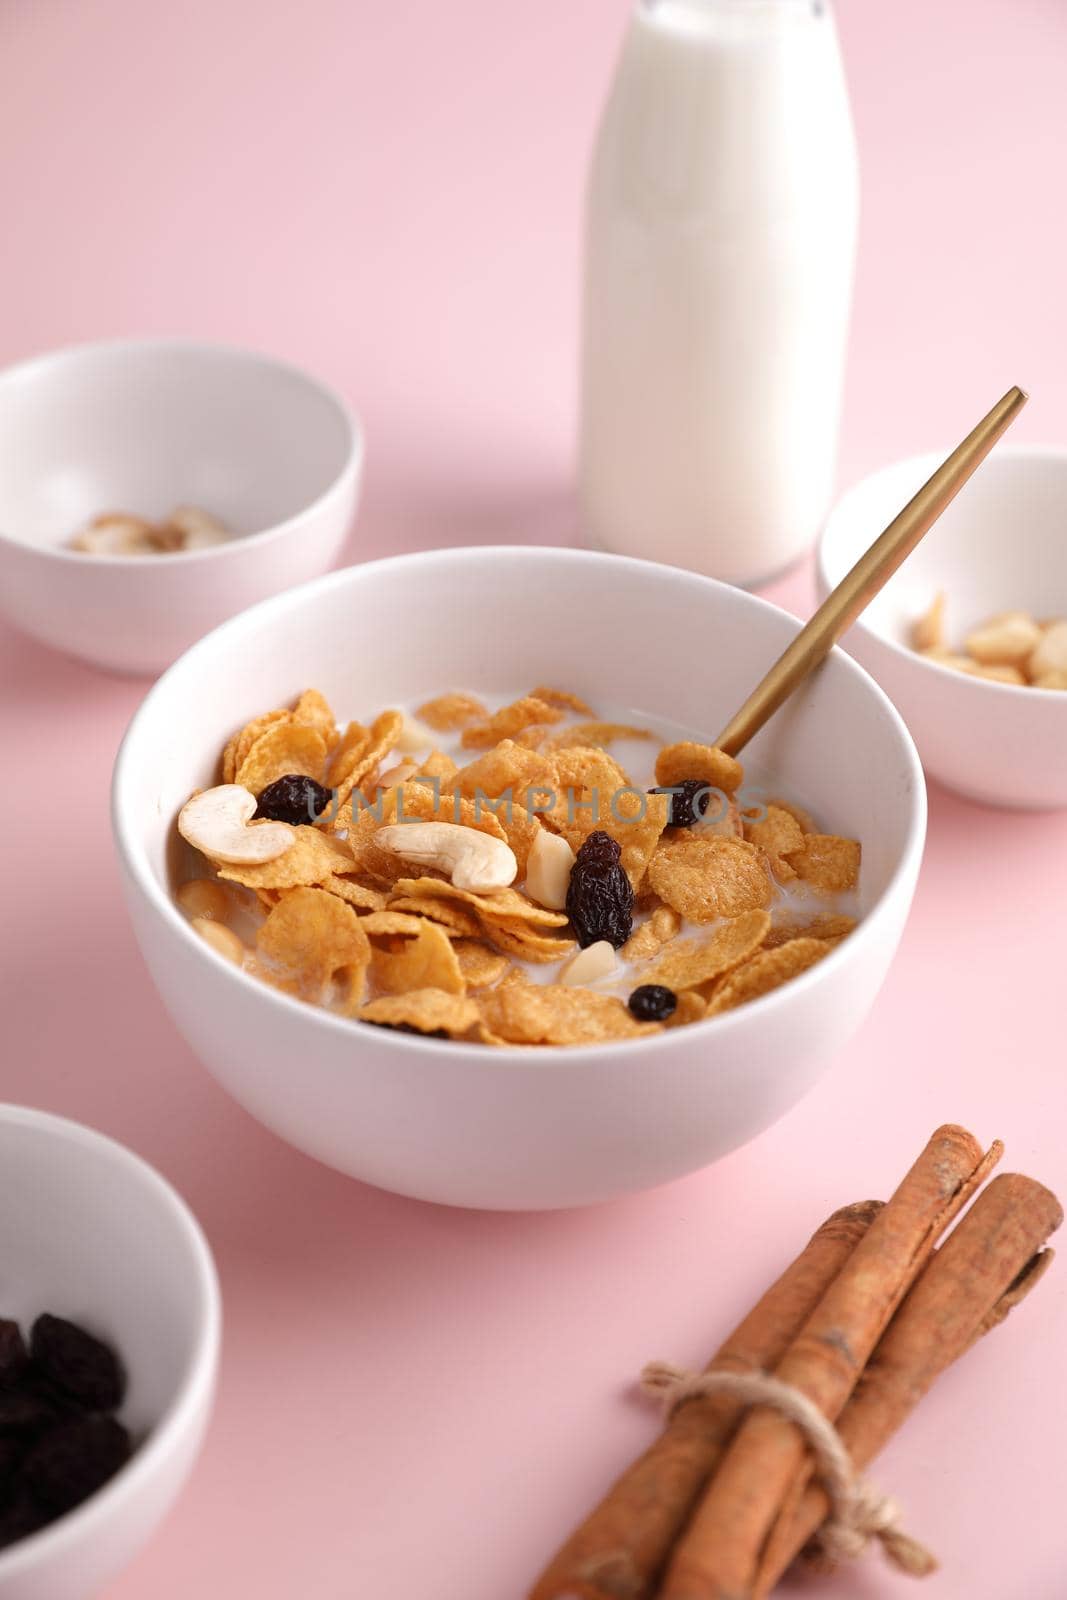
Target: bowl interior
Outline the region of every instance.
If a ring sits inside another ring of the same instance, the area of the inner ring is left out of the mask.
[[[121,1415],[136,1441],[143,1440],[178,1398],[213,1335],[213,1276],[200,1236],[181,1203],[151,1169],[117,1145],[73,1123],[12,1107],[0,1107],[0,1316],[18,1319],[26,1334],[36,1315],[46,1310],[80,1323],[116,1347],[126,1368],[129,1388]]]
[[[908,647],[910,623],[927,608],[939,590],[946,591],[948,639],[958,646],[973,627],[998,612],[1023,608],[1039,618],[1067,615],[1067,451],[998,447],[867,610],[856,626],[894,644]],[[833,587],[944,459],[944,454],[932,454],[898,463],[864,480],[844,498],[830,519],[819,550],[823,584]]]
[[[587,552],[503,548],[434,552],[348,569],[256,607],[194,646],[155,686],[131,727],[115,779],[116,827],[130,866],[164,915],[177,920],[167,878],[177,812],[193,788],[216,782],[220,747],[242,723],[313,685],[324,691],[339,717],[365,720],[383,706],[411,704],[451,688],[508,698],[543,682],[573,690],[605,714],[624,712],[636,721],[664,719],[712,738],[798,628],[793,618],[748,594],[674,569]],[[861,901],[868,908],[881,896],[922,824],[922,779],[914,749],[894,709],[861,668],[838,652],[746,752],[750,777],[811,807],[828,828],[858,835],[864,845]]]
[[[150,342],[81,347],[38,358],[0,374],[0,533],[34,546],[62,547],[85,522],[102,511],[121,510],[160,520],[178,504],[195,504],[211,512],[241,536],[262,531],[299,513],[321,496],[341,474],[352,452],[352,425],[340,401],[306,375],[266,356],[230,348],[173,342]]]

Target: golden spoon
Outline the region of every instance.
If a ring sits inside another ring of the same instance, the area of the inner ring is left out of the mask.
[[[736,755],[821,661],[900,566],[949,505],[1023,407],[1029,396],[1016,386],[1007,393],[949,457],[839,583],[760,682],[714,743],[729,755]]]

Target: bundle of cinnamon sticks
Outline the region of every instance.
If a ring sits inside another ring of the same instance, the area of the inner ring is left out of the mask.
[[[706,1372],[770,1373],[805,1396],[833,1423],[856,1469],[863,1469],[885,1445],[941,1372],[1029,1295],[1052,1259],[1044,1243],[1064,1218],[1058,1200],[1038,1182],[1019,1175],[1001,1175],[987,1185],[939,1249],[937,1242],[980,1188],[1003,1153],[998,1141],[986,1154],[968,1131],[949,1124],[936,1131],[889,1201],[855,1203],[832,1215],[709,1362]],[[725,1393],[696,1394],[676,1408],[661,1436],[619,1480],[563,1547],[531,1591],[528,1600],[763,1600],[825,1522],[829,1508],[803,1435],[794,1424],[768,1406],[747,1407]]]

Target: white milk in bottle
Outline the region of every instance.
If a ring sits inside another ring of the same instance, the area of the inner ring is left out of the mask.
[[[827,0],[641,0],[632,18],[598,137],[588,193],[580,476],[585,531],[590,542],[613,551],[667,561],[738,583],[752,583],[785,567],[814,540],[829,503],[833,483],[859,206],[856,150],[836,29]]]

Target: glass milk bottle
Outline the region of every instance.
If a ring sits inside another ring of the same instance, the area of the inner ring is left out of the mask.
[[[630,23],[594,154],[587,204],[580,482],[585,536],[601,548],[684,566],[736,583],[754,583],[783,569],[812,543],[828,507],[833,483],[859,209],[856,149],[835,22],[826,0],[640,0]]]

